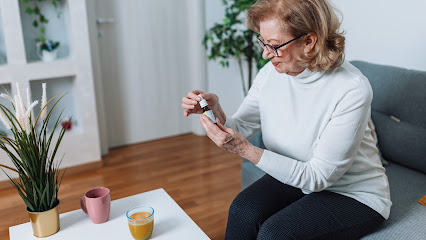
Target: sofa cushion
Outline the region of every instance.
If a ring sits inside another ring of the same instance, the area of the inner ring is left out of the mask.
[[[392,239],[423,239],[426,235],[426,206],[419,204],[418,200],[426,194],[426,175],[418,171],[412,170],[396,163],[390,162],[386,169],[386,174],[389,180],[392,205],[389,219],[384,222],[377,231],[363,238],[363,240],[376,239],[381,239],[385,240]]]
[[[376,127],[376,132],[378,137],[380,150],[384,158],[390,161],[396,162],[400,164],[426,173],[426,85],[426,72],[410,70],[394,67],[374,64],[358,61],[350,62],[361,71],[369,80],[373,90],[372,114],[372,118]]]

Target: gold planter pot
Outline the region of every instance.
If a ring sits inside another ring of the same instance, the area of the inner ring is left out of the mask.
[[[27,210],[31,221],[33,232],[36,237],[45,237],[50,236],[54,234],[59,231],[60,227],[59,214],[59,202],[58,205],[54,208],[47,211],[41,212],[31,212]]]

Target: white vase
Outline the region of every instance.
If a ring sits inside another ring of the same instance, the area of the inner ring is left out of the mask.
[[[43,61],[47,62],[52,61],[57,59],[57,49],[56,49],[52,51],[51,51],[44,50],[38,51],[40,59]]]

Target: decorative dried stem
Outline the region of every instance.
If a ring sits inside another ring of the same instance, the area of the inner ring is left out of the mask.
[[[15,105],[15,104],[14,100],[8,95],[3,93],[1,95],[0,93],[0,97],[7,99],[14,105]]]
[[[4,112],[0,112],[0,120],[6,128],[10,130],[12,128],[11,123],[8,119],[3,113]]]
[[[46,92],[46,83],[42,83],[42,97],[41,108],[42,112],[41,115],[42,120],[45,120],[46,118],[47,107],[46,104],[47,99]]]

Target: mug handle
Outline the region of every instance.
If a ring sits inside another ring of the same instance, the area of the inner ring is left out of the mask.
[[[88,215],[87,209],[86,208],[84,204],[84,196],[82,196],[80,200],[80,205],[82,210]]]

